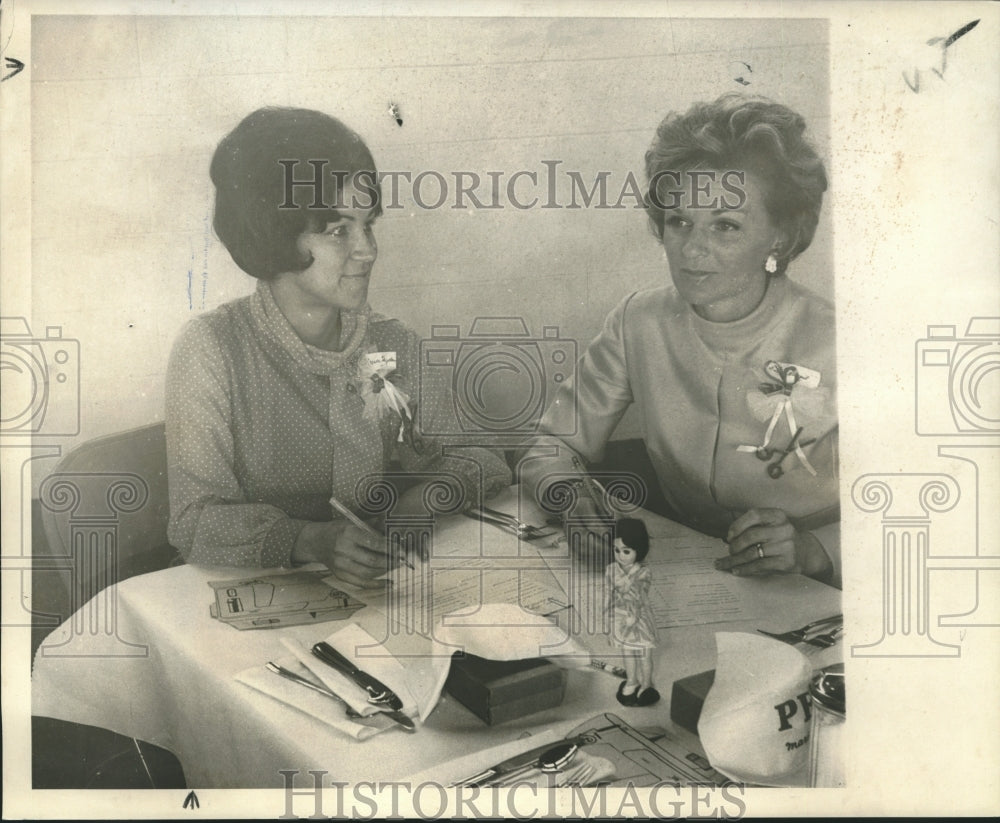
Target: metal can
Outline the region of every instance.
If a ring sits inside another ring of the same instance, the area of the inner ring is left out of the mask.
[[[809,758],[810,786],[840,788],[845,786],[845,770],[844,765],[845,743],[844,739],[846,715],[844,665],[840,663],[824,668],[815,675],[810,684],[812,711]]]

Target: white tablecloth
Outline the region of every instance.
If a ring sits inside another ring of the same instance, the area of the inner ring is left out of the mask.
[[[669,716],[670,687],[674,680],[715,667],[715,631],[793,627],[840,610],[839,591],[800,576],[784,576],[748,581],[747,595],[764,603],[771,618],[748,625],[732,623],[682,627],[661,631],[655,678],[663,699],[653,708],[623,708],[614,698],[618,680],[595,670],[570,670],[565,700],[559,707],[490,728],[446,694],[415,735],[392,729],[362,742],[350,740],[316,720],[234,680],[236,673],[287,656],[280,638],[290,637],[310,645],[336,629],[336,622],[258,631],[239,631],[209,616],[213,593],[207,582],[245,576],[246,570],[181,566],[126,580],[97,596],[105,610],[95,621],[93,601],[51,634],[36,655],[32,678],[32,714],[101,727],[162,746],[178,755],[190,787],[247,788],[283,787],[282,770],[299,770],[298,783],[310,780],[307,770],[325,770],[329,781],[398,780],[444,762],[531,735],[564,735],[584,720],[610,710],[637,727],[658,724],[673,729]],[[465,518],[456,518],[437,527],[436,541],[510,542],[515,538]],[[367,607],[352,617],[377,637],[384,629],[384,616]],[[688,530],[653,515],[644,515],[652,534],[684,534]],[[697,740],[682,730],[675,731],[697,749]]]

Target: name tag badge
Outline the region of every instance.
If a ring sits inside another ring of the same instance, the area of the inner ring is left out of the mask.
[[[797,384],[813,389],[819,388],[821,380],[821,372],[797,364],[787,363],[779,363],[780,367],[784,369],[790,366],[796,369],[798,376]]]
[[[388,352],[373,352],[364,354],[364,364],[367,370],[384,376],[390,373],[396,369],[396,351]]]

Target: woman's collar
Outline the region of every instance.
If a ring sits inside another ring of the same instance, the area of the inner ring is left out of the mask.
[[[715,322],[704,319],[689,307],[689,314],[692,325],[702,339],[715,348],[738,347],[756,339],[779,319],[779,311],[788,294],[790,286],[786,276],[781,273],[769,277],[767,289],[758,306],[747,316],[737,320],[725,322]]]
[[[300,339],[274,299],[269,283],[261,279],[251,300],[251,312],[260,330],[267,335],[283,349],[301,366],[312,373],[327,374],[353,362],[366,337],[371,310],[367,303],[358,310],[341,312],[341,339],[346,341],[341,351],[328,351],[308,344]]]

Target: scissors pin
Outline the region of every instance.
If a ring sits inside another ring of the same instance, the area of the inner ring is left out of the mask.
[[[803,427],[799,427],[786,448],[778,453],[779,455],[776,461],[768,465],[767,470],[768,475],[773,479],[778,479],[783,475],[784,471],[781,464],[786,456],[796,449],[798,439],[803,431]],[[767,448],[758,450],[757,455],[760,459],[765,460],[770,459],[773,452],[766,457],[761,456],[762,451],[771,452]],[[808,446],[815,442],[814,438],[802,442],[799,446]]]

